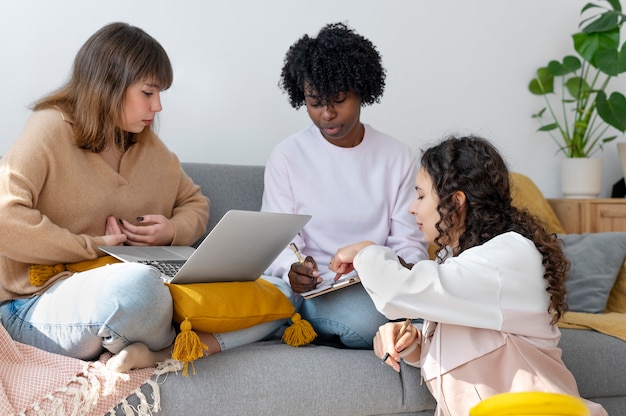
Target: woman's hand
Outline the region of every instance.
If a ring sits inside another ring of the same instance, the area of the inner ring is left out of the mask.
[[[104,239],[104,245],[109,246],[115,246],[123,244],[127,238],[125,234],[123,234],[117,221],[115,217],[109,216],[107,219],[105,226],[105,235],[101,237]]]
[[[329,265],[329,269],[337,274],[334,280],[337,280],[341,275],[346,274],[354,270],[353,261],[355,257],[361,250],[370,245],[375,245],[375,243],[371,241],[364,241],[352,244],[338,249],[335,255],[331,259]]]
[[[288,274],[289,280],[293,291],[297,293],[303,293],[314,289],[323,279],[319,276],[318,269],[316,262],[311,256],[307,256],[303,264],[298,262],[292,264]]]
[[[383,363],[390,366],[396,371],[400,372],[400,352],[412,346],[418,339],[419,330],[412,324],[408,326],[406,331],[399,340],[395,340],[404,322],[390,322],[380,327],[373,340],[374,352],[382,361],[388,353],[387,359]],[[412,358],[414,354],[419,357],[421,350],[411,354]]]
[[[137,218],[138,225],[134,225],[126,220],[120,219],[120,231],[127,236],[126,245],[143,246],[159,246],[170,245],[174,238],[175,228],[171,221],[163,215],[145,215]]]

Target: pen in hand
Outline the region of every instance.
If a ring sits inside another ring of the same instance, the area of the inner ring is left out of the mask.
[[[400,339],[406,332],[408,328],[411,323],[411,319],[409,318],[405,320],[402,326],[395,339],[396,344]]]
[[[304,264],[304,260],[305,261],[295,243],[293,243],[293,242],[289,244],[290,247],[298,259],[298,260],[300,264]]]

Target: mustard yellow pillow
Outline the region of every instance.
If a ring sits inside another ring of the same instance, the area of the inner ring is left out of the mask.
[[[286,344],[297,347],[310,343],[317,335],[309,323],[301,319],[291,302],[282,291],[266,280],[260,278],[251,282],[224,282],[193,284],[167,284],[172,296],[174,308],[173,317],[174,321],[180,324],[180,332],[176,338],[171,358],[184,362],[182,375],[188,376],[188,364],[204,356],[204,350],[209,349],[194,331],[213,333],[230,332],[250,327],[262,323],[280,319],[291,318],[292,325],[285,330],[282,339]]]
[[[530,178],[518,173],[510,172],[510,181],[512,204],[516,207],[522,209],[526,208],[532,214],[538,217],[544,224],[548,232],[553,233],[561,234],[565,233],[564,228],[550,205],[541,192]]]
[[[190,284],[167,284],[174,302],[174,321],[181,324],[186,318],[195,330],[211,333],[229,332],[246,328],[262,323],[291,317],[296,312],[289,299],[276,287],[266,280],[260,278],[254,281],[246,282],[225,282]]]
[[[624,262],[619,272],[615,283],[611,291],[608,299],[606,311],[609,312],[626,313],[626,262]]]

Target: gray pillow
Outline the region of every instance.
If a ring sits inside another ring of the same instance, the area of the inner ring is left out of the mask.
[[[603,233],[568,234],[559,234],[558,237],[563,240],[565,254],[572,264],[566,283],[568,293],[566,297],[570,311],[597,313],[604,313],[609,296],[625,258],[626,252],[626,232],[605,232]]]

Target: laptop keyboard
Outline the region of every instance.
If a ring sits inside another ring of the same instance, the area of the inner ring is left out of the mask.
[[[169,277],[174,277],[175,275],[186,261],[184,260],[159,261],[150,260],[144,260],[142,261],[138,261],[138,263],[145,264],[153,267],[160,271],[163,274]]]

